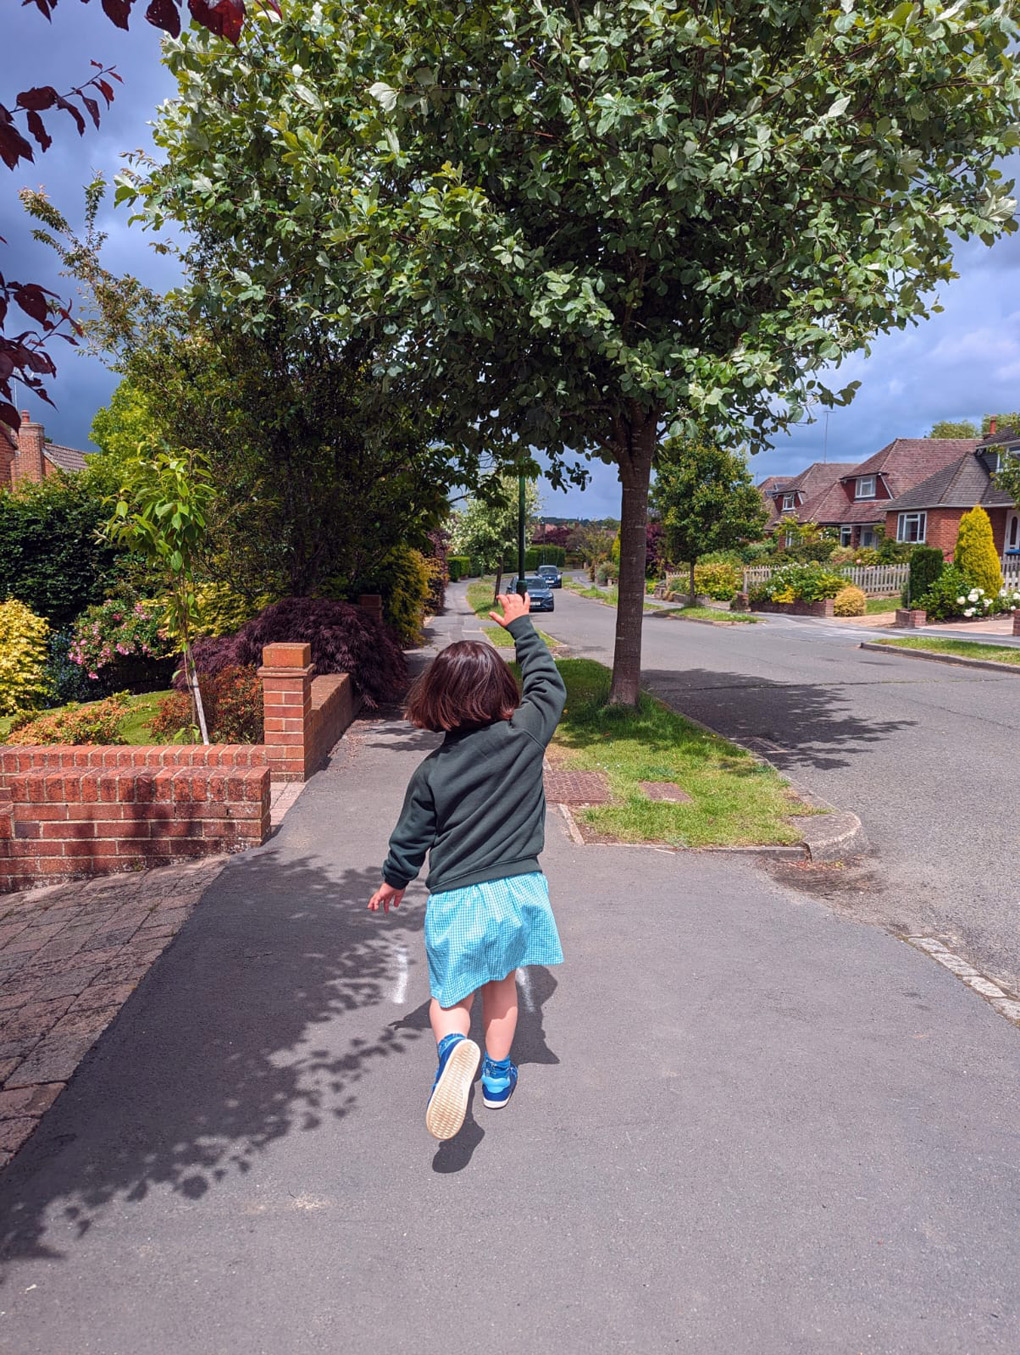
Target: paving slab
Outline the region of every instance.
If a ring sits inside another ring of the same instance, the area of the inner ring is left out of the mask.
[[[309,1352],[514,1352],[540,1350],[770,1355],[1015,1355],[1020,1315],[1015,1261],[1017,1128],[1010,1101],[1020,1066],[1017,1032],[944,966],[878,929],[845,920],[737,858],[574,843],[551,813],[545,862],[568,962],[521,977],[520,1088],[506,1111],[485,1112],[476,1094],[462,1135],[438,1147],[422,1123],[435,1055],[428,1025],[421,885],[388,917],[365,909],[409,773],[435,740],[383,716],[357,722],[332,766],[312,780],[271,844],[229,862],[0,1179],[0,1351],[28,1355],[305,1355]]]

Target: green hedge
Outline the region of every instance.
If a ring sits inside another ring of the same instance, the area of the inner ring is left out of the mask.
[[[909,577],[902,594],[902,602],[905,607],[920,605],[918,600],[925,596],[937,583],[943,572],[945,565],[942,551],[938,548],[922,545],[914,546],[910,557]]]
[[[471,559],[466,556],[448,555],[446,560],[450,581],[455,582],[471,574]]]
[[[562,568],[566,562],[566,553],[563,547],[550,545],[533,546],[528,549],[525,556],[525,567],[527,571],[531,571],[544,564],[552,565]]]

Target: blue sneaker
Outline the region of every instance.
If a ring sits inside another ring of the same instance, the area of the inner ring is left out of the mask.
[[[517,1085],[518,1075],[517,1066],[508,1058],[501,1061],[494,1061],[486,1055],[483,1065],[482,1077],[483,1103],[487,1108],[502,1108],[508,1103]]]
[[[426,1127],[433,1136],[442,1141],[448,1140],[458,1133],[464,1123],[469,1095],[481,1055],[478,1045],[460,1034],[452,1034],[445,1037],[438,1045],[439,1064],[426,1112]]]

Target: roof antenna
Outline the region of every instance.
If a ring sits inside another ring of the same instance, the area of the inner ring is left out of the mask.
[[[830,410],[826,409],[824,416],[823,454],[823,463],[827,463],[827,441]]]

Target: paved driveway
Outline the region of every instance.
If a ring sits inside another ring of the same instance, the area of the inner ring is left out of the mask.
[[[643,650],[644,681],[678,708],[735,738],[766,740],[761,750],[777,765],[832,802],[861,816],[879,865],[855,900],[856,911],[893,929],[939,935],[1015,992],[1020,988],[1020,871],[1017,867],[1017,804],[1020,790],[1020,678],[860,651],[861,633],[824,623],[779,617],[748,627],[711,627],[646,614]],[[577,653],[611,663],[615,610],[563,590],[556,595],[556,613],[542,624]]]

